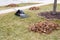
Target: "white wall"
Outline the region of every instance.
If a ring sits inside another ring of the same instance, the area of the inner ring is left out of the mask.
[[[12,3],[17,3],[15,4],[20,3],[23,1],[19,0],[0,0],[0,6],[6,5]]]
[[[0,6],[6,5],[12,3],[31,3],[35,2],[39,3],[43,2],[44,3],[53,2],[55,0],[0,0]],[[59,2],[60,0],[57,1]]]

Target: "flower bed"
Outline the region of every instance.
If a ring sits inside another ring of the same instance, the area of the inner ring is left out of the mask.
[[[53,11],[48,11],[46,12],[42,12],[38,13],[38,16],[40,16],[44,17],[48,19],[60,19],[60,11],[57,11],[56,14],[53,14]]]

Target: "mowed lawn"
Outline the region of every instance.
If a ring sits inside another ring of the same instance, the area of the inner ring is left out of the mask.
[[[38,3],[19,3],[21,4],[17,4],[16,3],[17,7],[29,6],[29,5],[40,4]],[[0,10],[12,8],[15,8],[13,7],[8,6],[7,8],[7,4],[6,6],[0,6]]]
[[[40,10],[34,11],[36,10],[32,11],[27,9],[23,11],[25,12],[25,13],[29,15],[29,17],[28,18],[24,18],[24,19],[14,15],[15,13],[16,12],[11,12],[7,14],[1,14],[0,17],[0,40],[60,40],[60,30],[55,31],[57,30],[54,31],[50,34],[42,34],[33,32],[28,30],[28,27],[32,24],[37,22],[46,20],[46,18],[41,17],[37,16],[38,13],[48,11],[52,11],[52,7],[53,8],[51,4],[50,5],[42,6],[41,5]],[[60,24],[60,20],[56,20],[58,19],[54,20],[56,19],[52,20],[50,20],[59,24]],[[58,4],[57,12],[58,11],[60,10],[60,4]]]

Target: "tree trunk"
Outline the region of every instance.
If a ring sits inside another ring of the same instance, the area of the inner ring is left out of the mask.
[[[57,2],[57,0],[54,0],[53,10],[53,14],[56,14]]]

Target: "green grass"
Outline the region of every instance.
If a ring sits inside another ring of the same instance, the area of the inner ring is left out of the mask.
[[[48,5],[40,7],[40,10],[34,11],[29,10],[27,9],[23,11],[31,17],[23,19],[19,17],[14,15],[15,13],[16,12],[11,12],[7,14],[1,14],[0,17],[0,40],[60,40],[60,30],[55,31],[50,34],[41,34],[32,32],[28,30],[29,25],[35,23],[39,21],[42,21],[47,20],[45,18],[37,16],[37,15],[39,12],[50,11],[52,10],[52,5]],[[60,20],[52,20],[52,21],[60,24]],[[60,10],[60,4],[58,4],[58,6],[57,10]]]
[[[40,3],[21,3],[21,5],[19,4],[17,4],[19,7],[31,5],[38,4]]]
[[[22,4],[17,4],[17,7],[28,6],[29,5],[38,4],[40,3],[20,3]],[[0,10],[12,8],[13,8],[15,7],[10,7],[4,6],[0,6]]]

